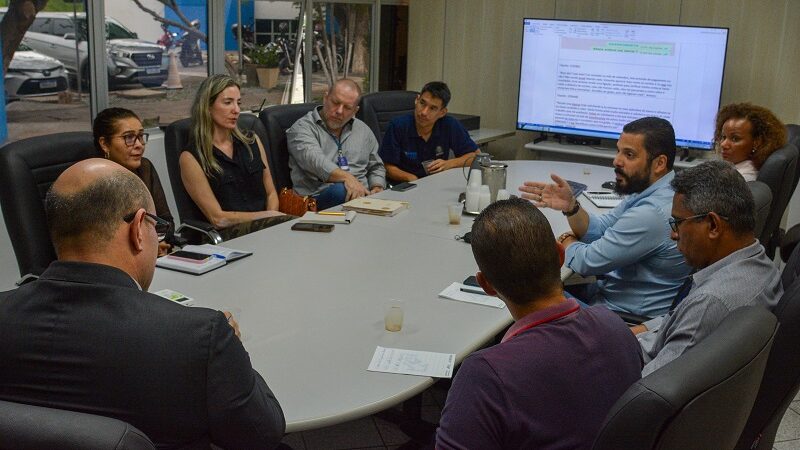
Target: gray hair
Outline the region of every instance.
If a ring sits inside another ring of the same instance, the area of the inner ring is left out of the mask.
[[[695,214],[704,214],[712,211],[726,218],[732,230],[738,234],[751,233],[755,230],[754,200],[750,189],[742,176],[731,163],[720,160],[713,160],[678,172],[672,181],[671,185],[676,194],[684,195],[683,206]]]

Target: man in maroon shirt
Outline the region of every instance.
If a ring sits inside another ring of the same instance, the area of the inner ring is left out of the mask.
[[[514,199],[495,203],[486,208],[475,221],[472,230],[472,250],[479,268],[476,279],[488,294],[497,296],[504,301],[515,321],[499,344],[476,352],[464,360],[453,382],[442,415],[436,439],[436,449],[502,449],[589,448],[609,409],[628,387],[640,378],[642,361],[638,343],[622,320],[603,306],[579,308],[577,302],[564,298],[560,277],[560,268],[563,258],[548,221],[538,209],[525,200]]]

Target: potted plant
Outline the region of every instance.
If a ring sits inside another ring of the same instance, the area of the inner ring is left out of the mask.
[[[259,45],[254,48],[250,55],[252,63],[256,65],[256,71],[258,75],[259,83],[260,87],[268,89],[274,87],[277,83],[279,72],[278,66],[279,66],[280,55],[278,53],[279,47],[274,43],[270,43],[266,45]]]

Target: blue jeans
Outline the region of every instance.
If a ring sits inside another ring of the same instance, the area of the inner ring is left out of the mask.
[[[344,203],[346,196],[346,190],[343,183],[333,183],[333,184],[315,196],[314,197],[317,202],[317,210],[323,210]]]

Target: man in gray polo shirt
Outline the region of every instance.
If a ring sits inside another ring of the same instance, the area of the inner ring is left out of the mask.
[[[294,190],[301,195],[311,195],[316,198],[319,209],[326,209],[349,200],[381,191],[385,186],[385,168],[378,154],[379,145],[371,129],[362,121],[354,117],[357,111],[361,90],[357,83],[349,79],[339,79],[324,96],[323,105],[314,109],[294,123],[287,133],[289,156],[289,164]]]
[[[754,202],[751,192],[743,178],[730,163],[722,161],[709,161],[701,165],[678,172],[670,184],[675,192],[670,221],[672,238],[690,266],[697,270],[680,291],[667,315],[658,317],[632,328],[637,335],[642,348],[645,364],[642,374],[646,376],[676,358],[710,334],[731,311],[742,306],[759,305],[772,310],[783,292],[777,267],[766,255],[763,247],[755,238]]]

